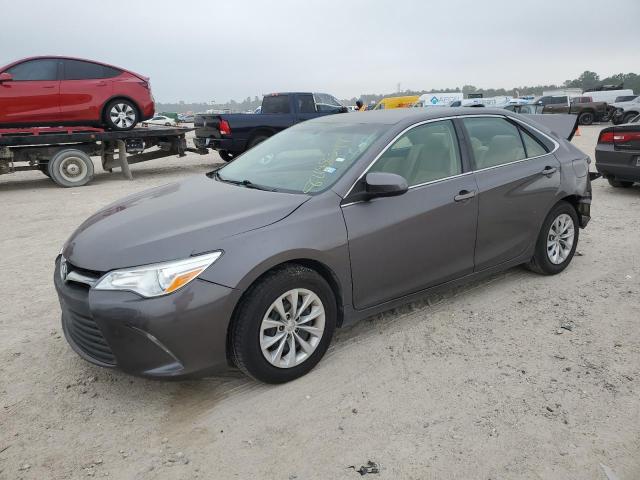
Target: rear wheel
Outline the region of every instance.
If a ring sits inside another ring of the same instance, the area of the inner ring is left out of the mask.
[[[75,187],[85,185],[93,178],[94,172],[94,167],[89,155],[80,150],[70,149],[60,151],[54,155],[48,163],[48,174],[55,183],[63,187]]]
[[[313,270],[299,265],[292,265],[269,273],[248,291],[242,300],[231,327],[231,346],[234,363],[246,374],[258,380],[269,383],[284,383],[306,374],[320,361],[329,346],[335,329],[337,314],[336,300],[332,290],[325,280]]]
[[[581,125],[590,125],[593,123],[594,119],[594,114],[591,112],[583,112],[579,115],[578,120]]]
[[[628,123],[638,114],[634,113],[628,113],[624,115],[622,123]]]
[[[625,181],[617,180],[612,178],[608,178],[607,180],[611,186],[615,187],[616,188],[629,188],[633,185],[633,181]]]
[[[579,226],[577,214],[574,207],[565,201],[561,201],[553,207],[547,216],[542,226],[536,245],[534,255],[527,266],[531,270],[544,275],[550,275],[559,273],[567,267],[573,258],[579,237]]]
[[[221,150],[217,152],[223,161],[227,162],[231,161],[234,157],[235,156],[231,153],[225,150]]]
[[[108,103],[105,109],[105,121],[106,125],[110,130],[123,131],[131,130],[137,124],[139,119],[138,110],[135,104],[128,100],[122,99],[117,99]]]

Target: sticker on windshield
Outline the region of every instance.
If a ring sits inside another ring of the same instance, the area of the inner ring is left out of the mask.
[[[332,167],[325,167],[324,170],[324,172],[330,173],[334,173],[336,170],[336,168]]]

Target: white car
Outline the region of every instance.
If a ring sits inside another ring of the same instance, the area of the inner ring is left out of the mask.
[[[161,115],[155,115],[150,119],[143,122],[143,126],[150,125],[175,126],[177,126],[177,121],[173,118]]]

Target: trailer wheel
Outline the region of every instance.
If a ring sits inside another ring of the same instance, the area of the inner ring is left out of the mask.
[[[225,150],[219,150],[218,153],[222,160],[223,160],[226,162],[227,162],[231,161],[234,157],[235,156],[231,153]]]
[[[85,185],[93,178],[94,172],[94,168],[93,163],[88,155],[84,151],[73,149],[66,149],[60,151],[54,155],[48,164],[49,175],[54,182],[60,186],[65,187],[75,187]]]

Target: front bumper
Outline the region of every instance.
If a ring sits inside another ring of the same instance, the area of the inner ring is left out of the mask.
[[[120,369],[131,374],[150,377],[181,377],[213,374],[229,368],[226,351],[227,328],[231,318],[236,299],[235,290],[203,280],[197,279],[173,294],[152,298],[143,298],[131,292],[107,291],[94,290],[83,284],[60,279],[59,257],[56,261],[54,280],[62,311],[62,324],[65,337],[73,349],[84,359],[99,366]]]

